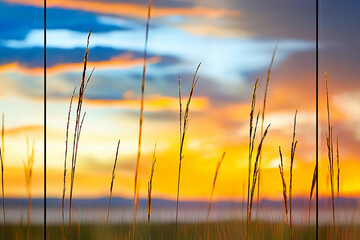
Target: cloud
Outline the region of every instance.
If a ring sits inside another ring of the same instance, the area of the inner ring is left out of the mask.
[[[143,58],[135,58],[130,54],[124,54],[116,57],[112,57],[109,61],[92,62],[88,62],[88,67],[96,67],[96,69],[103,70],[119,69],[130,68],[135,66],[139,66],[143,64]],[[44,72],[44,69],[40,67],[35,67],[31,68],[24,66],[17,62],[0,65],[0,74],[8,73],[13,72],[21,73],[28,76],[43,76]],[[69,72],[79,72],[83,67],[83,63],[79,62],[80,63],[64,63],[53,66],[46,69],[47,76],[49,76]],[[161,61],[160,57],[153,57],[149,59],[146,62],[150,65]]]
[[[140,99],[89,99],[85,99],[86,105],[92,108],[99,108],[103,109],[108,108],[128,110],[139,110]],[[144,109],[145,107],[145,112],[173,111],[179,111],[179,102],[178,98],[167,97],[163,96],[155,95],[149,95],[145,97]],[[192,100],[191,109],[195,111],[205,111],[208,107],[208,99],[201,97],[194,97]],[[67,102],[70,100],[67,98],[53,98],[48,100],[50,102]],[[75,97],[74,102],[78,101]],[[39,100],[43,99],[36,99]]]
[[[146,5],[137,4],[133,3],[129,3],[90,1],[66,0],[68,1],[55,0],[47,1],[47,8],[56,8],[73,9],[90,12],[113,15],[133,17],[134,18],[146,18],[148,9]],[[238,16],[241,12],[237,10],[218,9],[214,9],[203,7],[194,7],[187,8],[181,7],[156,7],[152,9],[152,17],[160,17],[178,15],[192,17],[196,16],[210,18],[215,18],[223,16]],[[6,0],[6,2],[17,4],[28,5],[32,6],[43,7],[43,0],[35,0],[30,2],[26,0]]]
[[[193,74],[194,68],[200,62],[204,62],[199,74],[209,78],[229,82],[244,81],[248,72],[254,72],[259,70],[268,66],[276,41],[272,40],[239,39],[233,38],[229,38],[221,39],[203,36],[194,36],[178,29],[166,26],[162,26],[151,30],[149,38],[148,49],[149,54],[158,55],[160,56],[165,55],[181,59],[188,64],[179,64],[176,68],[164,68],[160,74],[171,74],[186,73]],[[131,31],[113,31],[105,33],[94,33],[91,39],[90,47],[110,47],[114,49],[126,49],[132,51],[143,51],[144,43],[144,34],[143,30],[135,30]],[[51,48],[57,48],[68,49],[80,47],[84,47],[87,34],[66,30],[47,30],[48,37],[47,46]],[[288,56],[295,52],[302,51],[309,51],[314,47],[312,42],[293,40],[285,40],[280,42],[279,49],[277,56],[277,63],[286,60]],[[6,46],[14,48],[22,48],[39,46],[42,44],[37,41],[38,37],[43,35],[43,31],[34,29],[29,33],[23,41],[11,40],[5,42]]]

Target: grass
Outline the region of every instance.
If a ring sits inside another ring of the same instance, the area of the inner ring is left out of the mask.
[[[279,148],[280,162],[279,166],[280,174],[282,181],[283,193],[284,205],[286,220],[286,224],[288,225],[289,229],[289,239],[293,239],[293,235],[292,206],[292,192],[293,169],[295,153],[297,142],[295,139],[296,133],[297,110],[296,109],[294,120],[293,136],[292,141],[291,147],[290,168],[289,190],[289,206],[288,208],[287,199],[287,192],[286,183],[284,178],[283,159],[280,145]]]
[[[317,166],[315,165],[313,173],[313,176],[311,186],[309,201],[309,223],[310,225],[310,221],[311,205],[312,199],[316,183],[317,175]]]
[[[28,207],[27,224],[29,228],[31,217],[31,212],[32,196],[31,185],[32,181],[32,177],[34,160],[34,149],[35,141],[33,141],[32,148],[31,152],[30,153],[29,146],[29,141],[27,137],[26,141],[27,145],[27,161],[25,162],[26,161],[23,162],[24,166],[25,177],[26,183],[26,187],[28,198]]]
[[[250,193],[250,198],[248,210],[247,226],[246,235],[247,240],[249,236],[249,234],[250,225],[252,213],[253,199],[256,185],[258,176],[259,169],[258,165],[259,163],[259,159],[262,149],[263,143],[268,131],[270,124],[269,124],[265,130],[260,142],[258,146],[257,153],[254,165],[253,176],[252,185]]]
[[[212,187],[210,198],[208,210],[207,217],[207,223],[210,215],[212,205],[213,197],[214,192],[217,178],[220,167],[224,159],[226,153],[224,151],[221,157],[221,158],[217,164],[214,177]]]
[[[63,183],[62,203],[62,233],[64,240],[65,238],[64,228],[65,214],[65,203],[66,187],[66,183],[67,165],[67,161],[68,143],[68,137],[70,120],[72,104],[74,96],[76,89],[76,87],[75,87],[72,94],[70,101],[68,114],[67,121],[66,129],[65,142],[65,149],[64,164]]]
[[[250,131],[249,138],[249,150],[248,169],[248,179],[247,184],[248,182],[247,189],[247,212],[249,212],[250,191],[250,187],[251,169],[252,157],[254,145],[254,142],[256,134],[256,129],[258,124],[259,114],[257,116],[254,132],[253,131],[253,120],[256,103],[256,96],[258,83],[258,79],[256,79],[253,91],[251,105],[250,116],[249,133]]]
[[[331,192],[332,213],[333,217],[333,224],[335,230],[336,219],[335,216],[335,210],[334,189],[334,167],[333,138],[333,128],[331,124],[330,115],[330,110],[329,95],[328,84],[327,73],[325,73],[326,96],[327,102],[327,109],[328,131],[326,139],[327,139],[328,158],[329,166],[329,172]]]
[[[118,153],[120,142],[120,140],[118,140],[116,152],[113,168],[112,173],[112,175],[110,187],[109,202],[108,206],[107,217],[106,223],[108,223],[110,211],[112,195],[113,185],[116,174],[116,166],[118,157]]]
[[[279,147],[280,162],[279,167],[280,175],[282,180],[283,192],[284,208],[285,212],[286,224],[288,227],[289,233],[289,237],[290,235],[291,230],[290,227],[288,213],[287,193],[287,189],[285,180],[284,175],[283,163],[283,159],[280,145]]]
[[[136,220],[138,204],[138,174],[140,166],[141,153],[142,133],[143,118],[144,106],[145,83],[146,66],[147,54],[147,47],[149,30],[149,26],[151,14],[152,6],[152,0],[149,0],[148,12],[147,15],[146,28],[145,45],[144,47],[143,66],[142,82],[141,89],[141,97],[140,110],[139,127],[138,148],[136,164],[134,182],[134,205],[133,226],[133,233],[134,239],[136,236]]]
[[[339,148],[338,133],[336,139],[337,155],[337,197],[341,196],[340,195],[340,161],[339,152]]]
[[[224,221],[223,222],[197,223],[182,223],[178,225],[178,239],[205,239],[209,240],[226,239],[244,239],[245,225],[243,221]],[[80,239],[96,240],[99,239],[106,239],[110,240],[115,239],[131,239],[128,233],[131,228],[131,224],[110,224],[106,225],[98,224],[82,224],[80,228]],[[275,222],[255,222],[257,228],[249,233],[249,239],[286,239],[288,232],[286,224]],[[172,223],[152,223],[151,228],[151,239],[174,239],[176,226]],[[294,232],[298,239],[315,239],[315,226],[310,227],[298,226],[294,226]],[[139,222],[137,228],[137,236],[135,240],[146,239],[149,235],[147,223],[143,222]],[[57,225],[47,225],[48,239],[60,239],[61,226]],[[356,236],[356,226],[344,226],[343,230],[349,237]],[[320,226],[320,231],[324,233],[324,236],[328,236],[327,230],[327,226]],[[78,238],[78,233],[73,231],[72,238]],[[351,240],[356,238],[347,238]]]
[[[154,149],[152,165],[149,179],[148,184],[148,223],[149,235],[149,239],[151,239],[151,227],[150,223],[151,217],[151,209],[152,191],[152,185],[154,173],[156,161],[156,143]]]
[[[181,84],[181,79],[179,75],[179,105],[180,113],[179,111],[180,127],[180,137],[179,166],[178,171],[177,192],[176,213],[175,239],[177,239],[177,233],[178,217],[179,195],[180,191],[181,169],[181,164],[184,156],[183,155],[183,150],[185,139],[187,128],[188,128],[189,114],[190,105],[194,90],[195,87],[199,78],[197,75],[199,69],[201,65],[201,63],[200,63],[197,68],[194,75],[191,88],[183,117],[182,106]]]
[[[278,46],[278,43],[275,47],[271,60],[268,70],[267,74],[266,85],[264,95],[262,112],[261,121],[261,137],[262,137],[264,132],[263,131],[265,116],[266,106],[267,98],[267,94],[269,85],[271,69],[274,62],[275,57]],[[259,167],[259,179],[257,189],[257,210],[259,209],[260,195],[261,176],[261,168],[262,158],[262,154],[260,154]]]
[[[88,83],[93,73],[94,69],[92,71],[86,81],[86,73],[88,58],[89,50],[89,45],[90,37],[92,32],[92,28],[88,35],[87,41],[87,45],[84,58],[84,64],[81,83],[80,86],[78,96],[78,101],[76,113],[75,130],[74,129],[73,145],[72,156],[71,175],[70,192],[69,201],[69,236],[71,236],[71,218],[72,202],[73,190],[75,175],[77,155],[78,148],[81,131],[82,127],[85,117],[86,113],[84,113],[81,118],[81,116],[83,99],[84,99],[84,94]]]

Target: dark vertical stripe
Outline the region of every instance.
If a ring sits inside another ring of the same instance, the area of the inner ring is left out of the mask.
[[[46,224],[46,142],[47,144],[46,135],[46,20],[46,0],[44,0],[44,239],[46,240],[47,231]]]

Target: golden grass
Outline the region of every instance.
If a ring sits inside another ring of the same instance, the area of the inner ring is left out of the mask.
[[[336,138],[337,154],[337,197],[341,196],[340,195],[340,163],[339,150],[338,135],[338,133]]]
[[[214,177],[213,182],[211,193],[209,204],[207,216],[207,221],[206,219],[207,223],[210,215],[212,204],[213,196],[215,188],[217,178],[220,167],[224,159],[226,152],[222,152],[224,153],[222,154],[221,158],[217,164]]]
[[[311,207],[311,203],[314,191],[315,185],[316,185],[317,171],[317,166],[315,165],[313,173],[313,175],[311,187],[310,193],[309,204],[309,225],[310,223],[310,219]]]
[[[333,141],[333,129],[331,124],[330,115],[330,108],[329,97],[328,84],[327,73],[325,73],[326,94],[327,104],[328,129],[327,138],[328,159],[329,163],[329,173],[331,192],[333,222],[334,230],[335,228],[335,220],[336,220],[335,216],[335,212],[334,191],[334,170]]]
[[[294,123],[293,136],[291,148],[291,154],[290,173],[290,177],[289,196],[289,210],[290,220],[291,240],[293,237],[292,218],[292,191],[293,183],[292,185],[293,173],[293,166],[295,154],[296,147],[297,145],[297,141],[295,141],[296,129],[297,111],[296,109],[294,120]]]
[[[294,121],[293,134],[291,147],[290,168],[289,190],[289,205],[288,207],[287,200],[287,192],[286,183],[284,179],[283,160],[282,155],[281,148],[279,145],[280,162],[279,166],[280,174],[282,180],[283,192],[284,205],[286,220],[286,224],[288,225],[289,233],[289,239],[293,239],[292,208],[292,193],[293,183],[292,185],[293,179],[293,169],[295,153],[297,142],[295,139],[296,133],[296,131],[297,109],[294,117]]]
[[[31,188],[32,178],[33,169],[34,159],[34,149],[35,141],[33,141],[31,153],[29,147],[29,141],[27,137],[26,141],[27,147],[27,162],[23,161],[25,176],[26,184],[26,188],[28,196],[28,215],[27,222],[28,228],[30,225],[31,214],[32,196]]]
[[[249,230],[251,219],[252,213],[253,199],[257,181],[258,177],[259,167],[258,167],[260,155],[262,150],[263,143],[268,131],[270,124],[269,124],[265,130],[257,149],[257,153],[254,165],[253,176],[252,185],[250,193],[250,199],[248,211],[247,225],[246,238],[247,239],[249,235]]]
[[[88,34],[87,43],[87,47],[85,52],[84,61],[84,66],[82,76],[81,84],[79,90],[78,101],[76,113],[76,117],[74,134],[73,141],[72,159],[71,174],[70,192],[69,201],[69,239],[71,239],[71,218],[72,202],[73,190],[75,175],[77,155],[79,141],[82,127],[85,117],[86,113],[83,114],[82,119],[81,117],[82,105],[84,97],[85,90],[94,70],[94,68],[92,71],[86,81],[86,71],[88,59],[89,50],[89,45],[90,37],[92,32],[92,28]]]
[[[268,88],[269,84],[271,70],[275,57],[276,52],[278,47],[278,44],[276,44],[271,60],[268,70],[267,74],[266,85],[264,94],[263,105],[261,120],[261,138],[263,135],[263,129],[265,117],[266,104]],[[259,166],[259,174],[258,178],[259,178],[257,189],[257,211],[259,207],[260,198],[260,194],[261,176],[261,168],[262,158],[262,154],[260,155]]]
[[[287,193],[287,189],[285,180],[284,175],[283,163],[283,159],[280,145],[279,147],[280,163],[278,167],[279,167],[280,175],[282,180],[283,192],[284,207],[285,213],[286,223],[288,227],[289,233],[289,237],[291,232],[290,227],[288,213]]]
[[[68,136],[70,120],[72,104],[76,88],[77,87],[75,87],[72,94],[69,106],[67,121],[66,129],[65,144],[65,151],[64,164],[63,183],[62,203],[62,231],[63,239],[65,239],[64,223],[65,213],[65,203],[66,187],[66,183],[67,165],[67,161],[68,143]]]
[[[116,166],[118,157],[118,153],[120,142],[120,140],[118,140],[118,142],[116,152],[113,168],[112,173],[112,177],[110,186],[110,190],[109,201],[108,207],[107,218],[106,223],[108,223],[110,211],[111,203],[112,193],[113,185],[116,173]]]
[[[0,149],[0,154],[1,170],[1,174],[2,192],[2,204],[3,212],[4,230],[4,239],[6,236],[6,220],[5,207],[5,203],[4,184],[4,169],[5,151],[5,139],[4,120],[4,113],[2,116],[2,134],[1,132],[2,140],[2,145]]]
[[[154,173],[156,160],[156,143],[154,149],[152,165],[149,179],[148,184],[148,226],[149,236],[149,240],[151,239],[151,228],[150,224],[151,216],[151,210],[152,192],[152,185]]]
[[[247,213],[249,210],[250,190],[251,167],[252,156],[253,152],[254,141],[256,133],[257,124],[258,122],[259,115],[258,113],[257,117],[254,134],[253,131],[253,119],[256,103],[256,97],[258,82],[258,78],[257,78],[254,85],[252,97],[250,115],[250,122],[249,133],[250,131],[249,138],[249,150],[248,169],[248,177],[247,196]]]
[[[147,13],[146,31],[145,42],[144,53],[143,62],[144,60],[143,67],[142,81],[141,92],[141,101],[140,112],[139,129],[138,148],[136,165],[134,183],[134,205],[133,226],[133,239],[137,238],[136,237],[136,220],[138,204],[138,189],[137,191],[138,183],[138,174],[140,166],[141,152],[142,129],[143,121],[144,102],[145,84],[146,65],[147,53],[147,47],[149,28],[149,24],[151,15],[152,5],[152,0],[149,0],[148,12]]]
[[[175,238],[176,240],[177,238],[178,215],[179,194],[180,190],[181,169],[181,165],[183,157],[183,150],[185,139],[186,133],[188,126],[189,116],[189,112],[190,104],[194,90],[195,87],[199,78],[197,75],[199,69],[201,65],[201,63],[200,63],[197,68],[194,75],[191,88],[185,110],[184,115],[183,117],[182,114],[182,105],[181,84],[181,79],[179,75],[179,93],[180,123],[180,142],[179,161],[178,176],[177,193],[176,214]]]

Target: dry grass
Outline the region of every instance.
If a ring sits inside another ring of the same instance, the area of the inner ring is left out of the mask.
[[[215,188],[217,178],[220,167],[224,159],[226,152],[222,152],[224,153],[222,154],[221,158],[217,164],[214,177],[213,182],[211,193],[209,204],[207,216],[207,221],[206,219],[207,223],[210,215],[212,204],[213,196]]]
[[[294,123],[293,136],[291,148],[291,154],[290,173],[290,177],[289,196],[289,211],[290,225],[290,229],[291,239],[293,238],[292,217],[292,190],[293,186],[292,182],[293,176],[293,166],[295,154],[296,147],[297,145],[297,141],[295,141],[296,129],[297,111],[296,109],[294,120]]]
[[[183,157],[183,150],[185,139],[186,133],[188,126],[189,116],[189,112],[190,104],[194,90],[195,87],[199,78],[197,75],[199,69],[201,65],[201,63],[200,63],[197,68],[194,75],[191,88],[185,110],[184,115],[183,117],[182,112],[182,105],[181,84],[181,79],[179,75],[179,94],[180,124],[180,142],[179,161],[178,176],[177,193],[176,214],[175,238],[176,239],[177,239],[177,235],[178,215],[178,211],[179,197],[180,189],[181,169],[181,165]]]
[[[254,143],[256,132],[257,125],[259,116],[259,114],[258,113],[257,117],[254,134],[253,131],[253,120],[256,103],[256,96],[258,83],[258,79],[257,78],[253,89],[253,91],[251,104],[250,117],[250,122],[249,133],[250,131],[249,138],[249,150],[248,169],[248,177],[247,196],[247,213],[249,210],[250,190],[251,166],[252,158]]]
[[[113,168],[112,173],[112,177],[110,186],[110,190],[109,201],[108,207],[107,218],[106,223],[108,223],[110,211],[111,203],[112,193],[113,185],[116,173],[116,166],[118,157],[118,153],[120,142],[120,140],[118,140],[118,142],[116,152]]]
[[[341,196],[340,195],[340,163],[339,150],[338,135],[338,133],[336,138],[337,154],[337,197]]]
[[[293,134],[291,147],[290,168],[289,190],[289,205],[288,207],[287,200],[287,194],[286,183],[284,179],[283,161],[282,156],[281,148],[279,145],[280,162],[279,166],[280,174],[282,180],[283,192],[284,206],[286,218],[286,224],[288,225],[289,231],[289,239],[293,239],[292,208],[292,193],[293,183],[292,185],[293,179],[293,169],[295,153],[297,142],[295,139],[296,133],[296,131],[297,109],[294,117],[294,121]]]
[[[72,104],[76,88],[77,87],[75,87],[72,94],[69,106],[67,121],[66,129],[65,142],[65,151],[64,164],[63,183],[62,203],[62,231],[63,239],[65,239],[64,227],[65,215],[65,203],[66,187],[66,183],[67,165],[67,161],[68,143],[68,137],[70,120]]]
[[[310,223],[310,219],[311,207],[311,203],[315,187],[316,183],[317,173],[317,167],[315,164],[315,168],[314,168],[312,181],[310,193],[309,204],[309,225]]]
[[[261,120],[261,138],[263,135],[263,131],[265,115],[266,105],[268,88],[269,84],[271,70],[275,57],[276,52],[278,47],[278,43],[275,47],[271,60],[268,70],[267,74],[266,85],[264,94],[263,105]],[[259,209],[260,195],[261,176],[261,168],[262,158],[262,154],[260,155],[259,166],[259,174],[258,178],[259,178],[257,189],[257,210]]]
[[[4,169],[5,151],[5,139],[4,120],[4,113],[2,116],[2,134],[1,132],[2,140],[2,145],[0,149],[0,154],[1,170],[1,174],[2,192],[2,204],[3,212],[4,230],[4,239],[6,236],[6,220],[5,207],[5,203],[4,184]]]
[[[260,142],[258,146],[257,153],[254,165],[253,176],[252,185],[250,193],[250,199],[248,211],[247,225],[246,238],[247,239],[249,235],[249,230],[251,219],[252,212],[253,200],[255,190],[258,177],[259,167],[258,167],[260,155],[262,150],[263,143],[268,131],[270,124],[269,124],[265,130]]]
[[[327,73],[325,73],[326,94],[327,102],[327,112],[328,128],[328,132],[326,137],[327,139],[328,158],[329,164],[329,173],[331,192],[332,207],[333,219],[333,224],[335,230],[335,220],[336,220],[335,216],[335,212],[334,191],[334,167],[333,138],[333,129],[331,124],[330,115],[330,110],[328,84]]]
[[[146,30],[145,43],[143,61],[143,72],[142,76],[141,97],[140,116],[139,125],[139,129],[138,148],[136,166],[135,170],[134,187],[134,205],[133,226],[133,239],[137,238],[136,237],[136,220],[138,205],[138,174],[140,166],[141,152],[142,129],[143,121],[144,102],[145,84],[146,65],[147,55],[147,47],[149,28],[149,24],[151,15],[152,5],[152,0],[149,0],[149,3],[147,15]]]
[[[26,141],[27,145],[27,162],[23,161],[24,167],[26,184],[26,188],[28,196],[28,213],[27,224],[29,228],[31,216],[32,194],[31,189],[32,178],[34,159],[34,149],[35,141],[33,141],[31,152],[30,153],[29,146],[29,141],[27,137]]]
[[[284,207],[285,213],[286,223],[288,227],[289,233],[289,237],[291,232],[290,227],[288,213],[287,193],[287,189],[285,180],[284,176],[283,159],[280,145],[279,147],[280,163],[278,167],[279,167],[280,175],[282,180],[283,192]]]
[[[94,68],[92,71],[86,81],[86,73],[88,58],[89,50],[89,42],[92,31],[91,29],[90,31],[87,40],[87,46],[84,58],[84,66],[82,76],[81,84],[79,90],[78,101],[76,113],[76,117],[74,134],[73,141],[72,159],[71,174],[70,192],[69,201],[69,239],[71,239],[71,216],[72,202],[73,190],[75,175],[77,155],[80,136],[83,123],[86,113],[83,114],[81,119],[81,117],[82,105],[84,97],[85,90],[94,70]]]
[[[149,239],[151,239],[151,228],[150,224],[151,216],[151,210],[152,192],[152,185],[154,173],[156,160],[156,143],[154,149],[152,165],[149,179],[148,184],[148,223]]]

